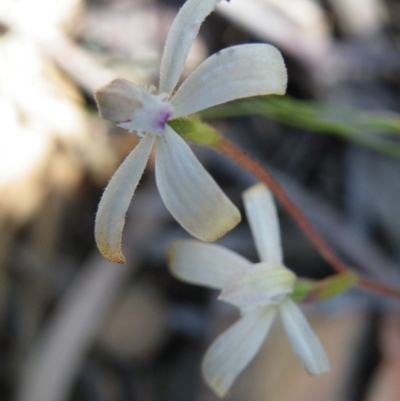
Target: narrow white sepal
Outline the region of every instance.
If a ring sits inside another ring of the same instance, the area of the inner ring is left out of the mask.
[[[270,263],[283,264],[283,257],[279,224],[275,202],[270,191],[265,185],[260,183],[253,186],[247,190],[242,195],[247,216],[249,223],[255,242],[256,247],[261,261]]]
[[[143,173],[151,151],[154,141],[154,137],[147,133],[139,143],[127,157],[115,173],[108,184],[101,198],[96,216],[95,227],[95,234],[96,242],[100,251],[105,258],[118,263],[124,263],[125,259],[121,250],[121,245],[122,233],[125,221],[125,216],[135,190]]]
[[[159,92],[171,94],[175,87],[181,74],[190,49],[202,23],[207,16],[212,12],[215,7],[221,0],[187,0],[179,11],[172,24],[167,37],[161,61],[160,70],[160,79]]]
[[[175,219],[193,236],[206,242],[212,242],[219,238],[236,226],[241,217],[239,211],[231,202],[197,159],[185,141],[170,127],[166,126],[164,134],[156,139],[157,148],[156,161],[156,181],[161,196],[166,206]]]
[[[305,369],[311,374],[316,375],[330,371],[330,364],[324,349],[320,341],[295,302],[289,298],[288,298],[279,305],[280,313],[283,325],[291,343],[293,350],[300,360]]]
[[[276,313],[276,307],[268,308],[257,308],[247,312],[232,326],[220,335],[212,344],[205,354],[202,364],[202,373],[205,380],[218,396],[224,397],[237,377],[245,368],[254,357],[259,350],[270,328]]]
[[[174,118],[188,115],[210,107],[236,99],[254,96],[272,94],[282,94],[286,92],[287,78],[287,73],[281,53],[273,46],[265,44],[250,44],[235,46],[224,49],[205,60],[184,82],[173,96],[171,102],[175,108]]]
[[[169,268],[172,274],[183,281],[190,283],[217,289],[221,289],[231,276],[245,269],[250,268],[251,262],[238,254],[228,249],[218,245],[212,244],[206,244],[191,240],[182,240],[174,243],[168,252]]]

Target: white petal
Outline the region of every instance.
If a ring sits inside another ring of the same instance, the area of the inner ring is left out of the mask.
[[[171,102],[175,108],[174,117],[185,116],[216,105],[236,99],[254,96],[272,94],[281,94],[285,93],[287,82],[287,74],[283,59],[279,51],[272,46],[265,44],[248,44],[227,48],[211,56],[198,67],[184,82],[173,96]]]
[[[168,252],[169,268],[172,274],[183,281],[216,289],[220,289],[232,275],[251,266],[251,262],[234,252],[221,246],[212,244],[206,244],[191,240],[176,241]]]
[[[280,232],[279,223],[275,203],[271,193],[265,185],[261,184],[257,184],[244,192],[242,196],[243,197],[246,213],[255,242],[258,253],[261,261],[279,264],[283,264],[283,259]]]
[[[171,94],[177,83],[184,67],[185,62],[191,46],[195,38],[204,19],[212,12],[215,7],[221,0],[187,0],[181,8],[172,24],[167,37],[162,57],[160,68],[160,82],[159,89],[160,93],[164,93]]]
[[[240,221],[240,214],[238,210],[230,201],[197,159],[183,139],[167,125],[164,134],[157,138],[156,173],[156,179],[158,188],[165,205],[177,221],[193,236],[207,242],[213,242],[230,230]]]
[[[141,99],[143,90],[144,89],[125,79],[116,79],[95,91],[95,98],[99,113],[102,118],[120,123],[126,121],[130,120],[134,111],[143,107]]]
[[[218,337],[213,343],[207,351],[202,363],[202,372],[206,382],[220,397],[225,396],[227,392],[237,377],[245,368],[254,357],[259,350],[270,328],[276,313],[276,307],[254,309],[246,313],[232,326]]]
[[[299,358],[305,369],[310,373],[316,375],[329,371],[330,367],[328,359],[324,349],[321,343],[315,333],[310,326],[305,317],[296,304],[289,298],[279,305],[279,308],[283,324],[292,346],[295,353]]]
[[[154,137],[149,134],[147,134],[127,157],[115,173],[108,184],[102,196],[97,212],[95,226],[95,236],[98,248],[104,257],[112,261],[119,263],[124,263],[125,259],[121,250],[121,245],[122,233],[125,221],[125,216],[135,190],[143,173],[154,142]]]
[[[296,280],[295,274],[288,269],[278,265],[265,263],[258,263],[236,273],[228,280],[224,286],[219,299],[232,303],[242,309],[247,308],[270,305],[276,303],[281,300],[293,291],[294,284]]]

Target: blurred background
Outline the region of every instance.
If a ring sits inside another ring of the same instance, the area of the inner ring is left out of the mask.
[[[202,381],[199,368],[202,355],[213,339],[238,318],[236,309],[216,301],[216,292],[175,281],[167,272],[165,253],[174,240],[189,237],[168,214],[158,195],[151,160],[128,213],[124,237],[125,266],[114,265],[104,260],[96,249],[93,234],[95,213],[101,193],[116,168],[137,142],[137,138],[98,117],[92,92],[117,76],[145,85],[157,85],[159,61],[167,32],[182,0],[0,0],[0,401],[209,401],[218,400]],[[400,290],[400,141],[399,89],[400,79],[400,2],[396,0],[234,0],[223,2],[204,24],[187,60],[186,75],[212,52],[238,43],[269,42],[283,51],[289,74],[288,96],[263,98],[205,111],[202,116],[274,174],[331,246],[359,272]],[[355,289],[335,299],[303,308],[331,358],[332,372],[313,379],[303,371],[277,321],[262,350],[232,388],[230,400],[265,401],[394,401],[400,400],[400,303]],[[324,278],[333,272],[284,211],[280,210],[286,265],[305,277]],[[193,150],[241,211],[240,193],[254,183],[255,179],[213,151],[193,146]],[[245,220],[219,242],[257,262],[254,246]]]

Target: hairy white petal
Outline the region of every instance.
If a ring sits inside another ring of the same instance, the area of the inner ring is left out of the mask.
[[[143,103],[141,99],[142,95],[143,89],[137,85],[124,79],[116,79],[95,91],[95,98],[99,113],[102,118],[120,123],[131,119],[133,111],[143,107]]]
[[[97,212],[95,226],[95,236],[98,247],[103,256],[112,261],[119,263],[124,263],[125,259],[121,250],[121,245],[122,233],[125,221],[125,216],[135,190],[143,173],[154,142],[154,137],[149,134],[147,134],[127,157],[115,173],[108,184],[102,196]]]
[[[250,268],[251,262],[238,254],[228,249],[218,245],[212,244],[205,244],[197,241],[189,240],[182,240],[174,243],[168,253],[169,264],[169,268],[172,274],[185,282],[206,286],[211,288],[220,289],[232,275],[239,272],[244,269]]]
[[[310,326],[305,317],[293,300],[287,298],[279,307],[280,313],[285,330],[290,340],[293,350],[300,360],[305,369],[310,373],[316,375],[329,371],[330,369],[329,361],[322,345],[315,333]]]
[[[230,201],[197,159],[189,147],[181,137],[167,125],[162,136],[157,137],[156,174],[157,187],[166,206],[175,219],[193,236],[207,242],[213,242],[230,230],[240,221],[240,214],[238,210]]]
[[[207,351],[202,363],[202,372],[205,380],[210,387],[221,397],[225,396],[227,392],[237,377],[244,369],[254,357],[259,350],[270,328],[276,313],[276,307],[270,307],[268,308],[257,308],[244,314],[236,323],[223,333],[215,340]]]
[[[177,83],[184,67],[185,62],[191,46],[195,38],[204,19],[212,12],[215,7],[221,0],[187,0],[181,8],[172,24],[167,37],[162,57],[160,68],[160,83],[159,87],[160,93],[166,93],[171,94]]]
[[[203,62],[184,82],[173,96],[171,102],[175,108],[174,117],[185,116],[216,105],[236,99],[260,95],[275,94],[282,94],[286,91],[287,79],[287,74],[283,59],[280,53],[275,47],[265,44],[248,44],[227,48],[213,55]]]
[[[244,201],[245,210],[255,242],[258,253],[261,261],[279,264],[283,264],[283,259],[280,232],[279,223],[275,203],[271,193],[267,187],[263,184],[257,184],[245,191],[242,196]]]
[[[131,109],[130,117],[117,125],[120,127],[126,129],[130,132],[136,131],[140,136],[142,132],[147,132],[156,135],[162,134],[167,121],[173,114],[173,106],[166,100],[164,95],[154,95],[149,90],[139,87],[133,99],[138,102],[137,106]],[[130,95],[131,101],[133,96]]]
[[[253,307],[276,304],[293,291],[293,288],[296,278],[295,274],[288,269],[275,264],[262,263],[258,263],[247,268],[235,274],[228,280],[224,286],[219,299],[232,303],[242,309],[247,309]]]

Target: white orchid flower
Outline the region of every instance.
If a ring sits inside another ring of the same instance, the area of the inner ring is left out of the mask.
[[[108,259],[121,263],[125,261],[121,251],[121,241],[126,212],[143,172],[152,148],[156,143],[156,178],[158,189],[165,204],[176,220],[193,236],[207,242],[212,242],[234,227],[240,220],[240,214],[199,162],[183,139],[167,124],[169,120],[189,115],[204,109],[239,98],[269,94],[284,94],[287,82],[287,75],[282,56],[276,48],[266,44],[252,44],[236,46],[225,49],[210,57],[194,70],[179,88],[174,92],[190,48],[202,22],[221,0],[188,0],[180,10],[169,31],[161,61],[159,90],[157,94],[122,79],[116,79],[95,93],[101,117],[114,121],[131,132],[135,131],[141,139],[139,143],[123,162],[110,181],[101,199],[96,218],[95,237],[100,250]]]
[[[264,185],[258,184],[246,191],[243,196],[247,215],[261,263],[254,264],[236,253],[217,245],[205,244],[192,240],[175,242],[169,253],[171,272],[180,279],[187,282],[222,290],[219,299],[226,301],[238,307],[241,313],[240,319],[217,338],[207,351],[202,364],[202,373],[208,385],[221,397],[225,396],[237,377],[253,358],[260,348],[271,327],[274,317],[279,313],[294,351],[307,371],[316,375],[330,370],[329,362],[321,343],[296,304],[290,297],[297,276],[284,266],[277,213],[271,193]]]

